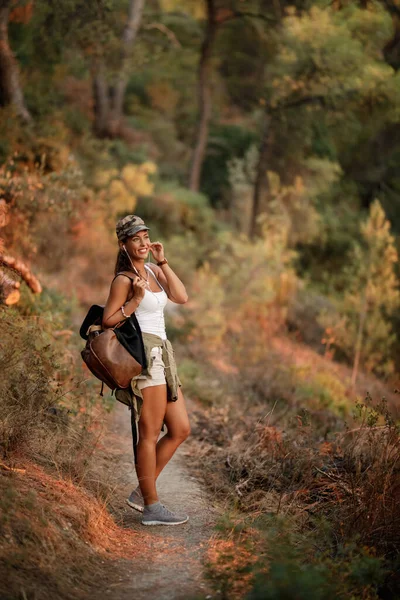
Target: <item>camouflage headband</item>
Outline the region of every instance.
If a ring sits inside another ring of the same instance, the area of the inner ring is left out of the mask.
[[[139,217],[134,215],[129,215],[119,220],[116,226],[116,233],[119,240],[123,240],[134,235],[140,231],[149,229],[145,224],[143,220]]]

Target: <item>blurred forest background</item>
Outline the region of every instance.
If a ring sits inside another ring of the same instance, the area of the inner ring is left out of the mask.
[[[138,213],[151,226],[151,237],[163,241],[170,263],[188,287],[190,303],[169,313],[169,334],[177,349],[186,394],[196,402],[191,445],[197,458],[192,465],[205,476],[212,493],[230,502],[219,539],[206,564],[207,573],[226,598],[391,598],[400,596],[399,430],[397,394],[400,341],[399,245],[400,237],[400,0],[292,0],[0,0],[0,287],[1,523],[4,542],[1,549],[2,598],[25,598],[20,589],[34,589],[37,598],[70,597],[69,577],[82,582],[82,595],[97,567],[81,569],[87,559],[82,541],[112,546],[113,524],[105,509],[110,488],[92,459],[102,415],[115,401],[97,397],[97,383],[81,365],[78,329],[88,305],[106,300],[116,257],[115,221],[124,214]],[[79,517],[54,512],[56,482],[73,488],[74,502],[86,506]],[[91,521],[93,497],[102,505],[102,526]],[[54,496],[43,498],[35,491],[45,476]],[[77,537],[66,540],[62,522],[72,520]],[[30,479],[18,476],[18,465],[30,464]]]

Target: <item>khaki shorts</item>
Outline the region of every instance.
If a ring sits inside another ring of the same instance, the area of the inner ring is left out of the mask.
[[[162,358],[162,347],[154,347],[151,351],[151,366],[149,370],[151,377],[147,376],[139,376],[137,379],[137,387],[141,390],[148,387],[156,386],[166,384],[165,369],[165,365]]]

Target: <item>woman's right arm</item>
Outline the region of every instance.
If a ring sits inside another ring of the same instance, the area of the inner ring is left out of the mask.
[[[130,316],[136,309],[140,303],[144,295],[145,289],[145,282],[136,277],[132,285],[131,280],[124,276],[118,276],[112,282],[109,295],[104,309],[102,325],[103,329],[113,327],[125,318],[121,310],[122,305],[127,316]],[[132,297],[128,302],[127,299],[133,286],[133,293]]]

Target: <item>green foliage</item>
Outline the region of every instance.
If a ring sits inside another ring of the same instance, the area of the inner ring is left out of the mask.
[[[330,271],[337,272],[337,266],[330,270],[328,264],[338,258],[341,262],[355,234],[354,229],[361,203],[366,207],[378,192],[397,229],[397,219],[395,206],[398,190],[394,165],[398,151],[397,143],[389,142],[391,125],[398,122],[399,90],[398,74],[384,61],[384,48],[392,33],[392,19],[381,4],[371,3],[364,9],[350,3],[338,9],[334,7],[321,7],[317,4],[305,11],[289,10],[275,36],[276,54],[265,66],[265,103],[272,120],[270,126],[273,149],[270,154],[269,168],[280,175],[285,184],[298,174],[302,176],[308,160],[314,156],[322,157],[339,165],[342,170],[340,178],[316,198],[323,225],[329,230],[324,242],[323,252],[318,252],[320,245],[303,246],[300,257],[313,262],[316,268],[311,274],[321,280],[326,266]],[[339,206],[339,225],[332,230]],[[378,148],[385,148],[384,156]]]
[[[81,369],[75,328],[79,301],[87,304],[105,298],[116,247],[113,227],[117,215],[134,210],[150,223],[152,238],[164,241],[170,263],[189,289],[190,303],[168,314],[169,335],[185,345],[179,370],[186,392],[208,410],[200,431],[204,463],[211,462],[210,481],[244,511],[295,513],[301,536],[270,521],[253,524],[266,540],[259,553],[251,544],[248,551],[260,558],[252,572],[248,564],[238,566],[239,580],[257,572],[250,598],[374,598],[386,572],[378,553],[396,554],[399,539],[396,488],[398,430],[381,410],[359,405],[355,431],[343,429],[343,418],[350,419],[351,397],[346,386],[346,366],[334,371],[329,361],[333,347],[337,357],[352,360],[361,329],[361,366],[384,377],[393,372],[395,333],[393,319],[400,306],[396,269],[396,242],[380,204],[370,200],[378,195],[395,232],[400,230],[399,130],[400,114],[400,75],[387,62],[387,47],[394,33],[391,14],[383,3],[296,2],[294,7],[255,1],[219,3],[218,18],[233,17],[229,10],[259,11],[263,18],[229,18],[219,29],[212,55],[212,108],[210,133],[199,195],[185,188],[198,112],[197,87],[199,53],[205,30],[205,4],[190,0],[147,2],[142,26],[128,65],[122,137],[98,141],[91,133],[93,114],[92,72],[94,61],[102,61],[108,82],[114,82],[121,64],[121,38],[127,14],[128,0],[36,0],[31,21],[10,25],[11,44],[20,66],[25,97],[35,124],[24,126],[10,108],[0,108],[0,190],[8,210],[2,234],[7,252],[26,261],[44,284],[41,296],[33,295],[24,283],[18,308],[0,311],[0,368],[1,447],[6,459],[19,452],[82,482],[95,441],[89,427],[98,383]],[[260,153],[261,117],[268,115],[267,160],[268,197],[259,216],[261,238],[250,242],[247,234]],[[299,339],[322,350],[322,337],[329,344],[325,358],[295,343]],[[11,491],[2,502],[8,508],[16,503]],[[241,536],[245,528],[236,522],[228,526]],[[359,221],[371,204],[370,218],[360,227]],[[232,543],[230,560],[233,571],[236,547]],[[297,340],[286,337],[288,323]],[[333,431],[343,445],[334,447]],[[318,322],[321,308],[329,315]],[[68,298],[55,289],[67,289]]]
[[[181,12],[187,15],[193,16],[195,18],[204,18],[205,11],[204,7],[194,0],[161,0],[160,4],[165,12]]]
[[[76,299],[66,297],[55,289],[51,288],[44,288],[41,294],[33,294],[27,286],[23,285],[21,289],[21,300],[18,305],[18,311],[21,316],[28,318],[38,317],[46,320],[47,326],[51,326],[57,329],[66,328],[69,324],[77,307]]]
[[[255,348],[262,352],[263,344],[271,333],[282,328],[286,318],[288,304],[295,291],[297,282],[291,263],[293,259],[293,252],[287,248],[287,231],[280,224],[267,219],[263,225],[264,229],[263,237],[254,242],[250,241],[246,235],[227,230],[222,231],[209,242],[209,252],[205,256],[193,282],[193,294],[196,300],[192,310],[196,311],[198,305],[202,306],[202,319],[198,323],[194,314],[191,318],[196,324],[194,335],[215,351],[219,350],[226,340],[228,347],[228,352],[234,360],[240,361],[248,335],[253,340],[251,332],[256,332],[257,339]],[[233,344],[232,334],[237,338]]]
[[[193,192],[174,183],[164,183],[159,185],[154,197],[141,201],[138,206],[138,211],[145,219],[159,223],[159,234],[169,238],[172,234],[179,235],[193,234],[199,242],[207,242],[219,228],[207,198],[202,194]]]
[[[63,104],[64,99],[61,90],[54,87],[50,91],[48,87],[48,76],[38,71],[32,73],[28,83],[25,87],[24,93],[27,106],[33,117],[36,121],[40,121],[42,127],[39,127],[39,135],[43,135],[42,126],[47,127],[48,119],[49,114],[54,114]],[[57,132],[53,130],[52,133],[56,139],[58,137]]]
[[[255,134],[247,129],[234,125],[216,125],[211,128],[206,157],[203,165],[201,181],[201,189],[210,199],[213,206],[229,206],[230,202],[230,165],[236,160],[243,159],[251,146],[256,140]]]
[[[211,256],[219,274],[227,284],[224,289],[232,302],[232,307],[236,304],[237,300],[235,293],[229,293],[234,290],[245,290],[250,298],[256,303],[255,307],[267,304],[279,293],[283,301],[295,285],[295,276],[291,268],[291,262],[295,255],[287,246],[287,230],[279,221],[266,217],[263,224],[263,237],[255,242],[251,242],[246,235],[229,232],[222,232],[220,236],[218,246]],[[245,264],[247,268],[239,268]],[[247,297],[243,297],[244,302]]]
[[[209,448],[202,466],[205,478],[211,488],[231,499],[232,517],[225,515],[220,527],[220,543],[208,568],[216,589],[222,589],[226,597],[235,597],[238,586],[242,588],[241,598],[366,598],[374,600],[385,595],[398,597],[398,501],[396,492],[399,428],[384,398],[377,403],[368,394],[365,403],[356,403],[356,413],[350,427],[324,438],[315,430],[307,412],[298,410],[297,417],[281,426],[283,417],[274,411],[254,411],[254,402],[249,406],[231,404],[223,414],[213,411],[209,436],[212,440],[201,448]],[[215,470],[224,457],[227,471],[221,469],[216,477]],[[240,421],[240,428],[231,422],[235,417]],[[202,428],[196,434],[203,441]]]
[[[92,179],[92,183],[98,191],[114,218],[119,215],[123,215],[135,212],[138,197],[149,197],[153,193],[154,185],[152,181],[152,176],[157,172],[157,166],[153,163],[148,161],[141,164],[128,163],[119,171],[118,169],[100,170],[95,171]]]
[[[189,288],[195,279],[197,269],[204,261],[212,244],[211,240],[205,241],[200,245],[196,236],[193,232],[189,231],[180,234],[168,235],[168,253],[174,265],[174,269]],[[163,221],[156,228],[156,232],[159,228],[159,236],[155,233],[156,237],[164,238],[167,233],[168,229]]]
[[[1,231],[7,248],[18,248],[18,254],[26,259],[41,256],[44,265],[51,271],[57,271],[65,259],[66,244],[60,244],[60,236],[66,237],[70,230],[71,220],[75,218],[83,206],[91,197],[91,192],[84,184],[81,170],[76,161],[69,156],[68,148],[48,138],[37,140],[38,147],[44,152],[38,158],[39,162],[31,172],[23,168],[23,157],[17,154],[0,169],[0,183],[9,208],[10,223]],[[53,171],[56,164],[60,167],[60,172]],[[13,227],[14,218],[19,224],[18,228]]]
[[[230,102],[244,111],[249,113],[259,105],[259,101],[263,96],[263,71],[267,63],[271,60],[273,53],[270,34],[268,35],[271,24],[267,25],[262,23],[259,19],[233,19],[232,21],[228,21],[219,33],[216,52],[219,60],[219,71],[225,83],[226,89]],[[266,13],[264,5],[251,11],[256,14],[261,12]],[[246,2],[245,11],[250,13],[250,2]],[[232,60],[232,47],[235,47],[235,60]],[[238,9],[243,8],[237,2]]]
[[[88,133],[90,126],[90,122],[86,116],[79,110],[72,108],[66,110],[64,114],[64,118],[66,126],[71,132],[74,135],[80,137]]]
[[[47,419],[50,427],[50,411],[56,406],[61,395],[55,376],[55,371],[59,366],[57,358],[52,346],[52,337],[48,326],[34,318],[22,319],[15,310],[7,311],[3,309],[0,313],[0,319],[3,335],[3,342],[0,354],[2,376],[0,390],[1,411],[3,416],[0,439],[0,446],[3,453],[8,456],[17,449],[21,452],[33,449],[45,431]]]
[[[346,384],[342,382],[340,378],[328,371],[319,370],[315,373],[315,368],[310,367],[309,369],[300,368],[294,369],[294,373],[296,380],[296,386],[295,397],[300,406],[304,406],[313,411],[317,411],[323,409],[329,409],[330,412],[338,416],[345,417],[350,413],[350,404],[348,396],[348,390]]]
[[[345,352],[349,358],[355,356],[358,342],[360,346],[363,367],[369,371],[373,370],[383,375],[388,375],[393,369],[391,358],[391,347],[397,338],[392,330],[390,319],[400,302],[399,286],[395,268],[398,258],[393,237],[390,233],[390,225],[378,200],[371,205],[369,219],[361,225],[363,244],[355,245],[349,259],[349,264],[346,270],[347,289],[342,301],[338,305],[338,313],[336,322],[327,313],[321,317],[321,323],[335,332],[335,345]]]
[[[314,289],[303,280],[300,280],[297,292],[290,302],[288,308],[288,327],[290,331],[295,331],[299,340],[313,347],[320,352],[323,350],[322,342],[324,335],[324,329],[318,321],[318,317],[324,309],[329,310],[333,310],[333,305],[329,297],[322,294],[317,290]]]
[[[94,187],[96,187],[96,181],[94,180],[99,172],[105,171],[106,172],[115,169],[122,169],[126,164],[131,163],[139,164],[146,161],[148,157],[145,147],[133,147],[118,139],[108,140],[99,140],[87,132],[81,139],[76,154],[87,182]]]
[[[319,551],[320,539],[310,536],[301,540],[297,534],[290,531],[289,524],[271,519],[270,530],[266,540],[268,557],[266,564],[262,562],[258,565],[259,573],[256,577],[253,589],[246,597],[250,600],[279,600],[295,598],[299,600],[335,598],[362,598],[373,600],[378,598],[377,589],[384,580],[386,573],[385,564],[382,558],[375,556],[373,550],[359,545],[356,540],[339,546],[335,553]],[[268,546],[274,549],[268,552]]]
[[[355,241],[361,240],[359,225],[360,219],[359,201],[353,185],[349,185],[342,179],[338,184],[334,184],[330,191],[315,199],[315,205],[320,216],[320,228],[318,237],[310,243],[300,244],[297,265],[297,270],[302,276],[312,282],[319,291],[329,296],[333,296],[338,293],[342,294],[347,285],[347,281],[344,274],[345,268],[348,262],[348,258]]]
[[[179,362],[179,375],[187,395],[199,402],[204,406],[218,406],[223,403],[226,398],[224,390],[221,386],[218,378],[213,378],[210,369],[206,369],[196,361],[189,359],[184,359]]]
[[[114,0],[100,0],[94,3],[87,3],[80,0],[56,0],[51,4],[42,0],[36,3],[34,18],[30,23],[33,33],[37,53],[48,57],[47,62],[59,60],[65,50],[64,43],[78,47],[84,51],[110,54],[109,59],[114,59],[116,38],[122,29],[121,17],[125,14],[121,3]],[[126,0],[122,4],[126,6]]]
[[[279,32],[279,48],[274,66],[269,72],[271,83],[269,90],[271,107],[306,98],[313,100],[323,98],[330,102],[349,101],[355,93],[359,99],[361,95],[376,95],[378,90],[393,76],[393,70],[381,60],[376,59],[378,48],[383,46],[391,31],[391,21],[389,15],[377,4],[372,11],[365,11],[350,5],[348,9],[337,11],[333,9],[321,9],[315,6],[310,11],[299,14],[293,12],[284,18],[282,31]],[[367,30],[371,32],[367,46],[364,43]]]
[[[256,176],[256,170],[259,157],[259,153],[256,146],[252,144],[246,152],[243,158],[232,158],[228,163],[228,170],[230,189],[230,204],[229,211],[232,224],[236,230],[247,235],[250,229],[251,212]]]

